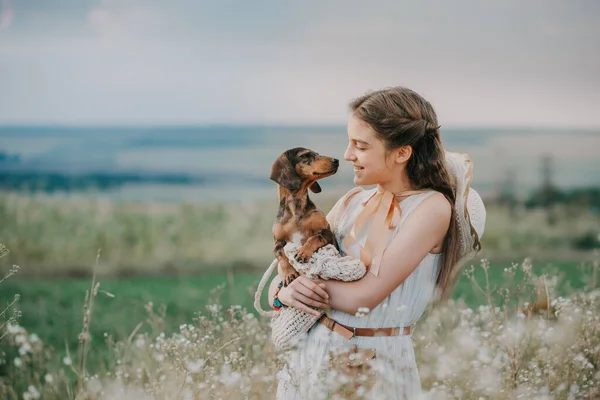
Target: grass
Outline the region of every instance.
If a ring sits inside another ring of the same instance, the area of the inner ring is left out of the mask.
[[[90,280],[43,281],[26,290],[27,280],[14,280],[12,289],[20,288],[29,293],[44,286],[46,296],[72,294],[71,302],[54,300],[63,305],[70,303],[60,324],[52,327],[37,325],[38,332],[9,324],[3,346],[5,360],[0,360],[0,397],[10,399],[115,399],[138,398],[174,399],[224,398],[238,399],[274,397],[276,374],[286,360],[274,352],[269,340],[270,331],[266,321],[258,319],[241,306],[226,307],[227,302],[250,297],[238,288],[256,281],[256,275],[243,277],[220,274],[204,280],[110,280],[86,297],[88,321],[81,324],[81,313],[74,317],[84,291],[90,290]],[[550,268],[534,267],[527,263],[491,267],[485,262],[460,280],[456,296],[467,297],[473,279],[484,288],[486,271],[496,289],[486,290],[471,309],[462,301],[453,300],[430,311],[422,318],[413,337],[423,387],[430,399],[506,399],[521,396],[525,398],[590,399],[600,395],[597,384],[600,379],[600,297],[597,260],[590,269],[567,264]],[[52,351],[39,338],[55,327],[66,327],[72,323],[80,333],[78,342],[79,352],[71,351],[68,362],[52,359]],[[523,307],[534,298],[539,272],[556,270],[573,283],[557,290],[558,281],[549,275],[541,280],[548,282],[547,307],[531,314]],[[168,300],[190,298],[188,311],[194,318],[186,317],[184,308],[170,313],[154,312],[155,308],[142,306],[149,295],[160,291]],[[314,389],[318,392],[344,387],[348,379],[332,368]],[[110,333],[105,338],[97,337],[103,330],[126,333],[121,339]],[[146,307],[146,314],[132,314],[125,308]],[[485,302],[500,293],[498,306]],[[383,381],[399,379],[385,374],[375,376]],[[193,296],[201,285],[207,285],[203,295]],[[37,305],[31,304],[27,312],[36,315]],[[139,329],[139,319],[147,321],[146,329]],[[374,366],[386,362],[384,357],[377,357]],[[574,290],[567,298],[559,295]],[[226,296],[214,304],[220,293]],[[201,308],[202,301],[210,304]]]
[[[127,338],[140,321],[144,321],[148,315],[145,306],[151,302],[158,308],[162,305],[166,308],[165,333],[172,333],[179,325],[190,321],[198,311],[203,310],[205,305],[222,300],[229,304],[250,304],[250,294],[248,288],[260,278],[253,274],[238,274],[231,283],[226,274],[199,277],[176,277],[121,279],[108,279],[100,281],[100,291],[94,305],[94,322],[90,329],[94,343],[103,342],[105,333],[117,338]],[[22,312],[19,324],[32,332],[37,332],[41,339],[64,353],[65,340],[71,349],[76,349],[83,316],[83,302],[86,290],[90,288],[90,279],[12,279],[5,282],[0,293],[0,305],[12,299],[15,293],[21,294],[18,306]],[[221,285],[227,285],[222,291],[225,296],[219,296],[219,290],[214,290]],[[142,332],[146,331],[148,327],[144,326]]]
[[[154,277],[119,279],[101,279],[99,293],[94,305],[94,322],[90,328],[92,344],[104,342],[106,334],[118,339],[126,339],[139,323],[147,318],[146,305],[152,302],[156,309],[163,304],[166,309],[164,328],[166,335],[178,330],[179,325],[187,323],[208,304],[218,303],[225,306],[240,305],[252,311],[253,294],[262,274],[252,273],[232,273],[208,274],[202,276]],[[18,306],[23,313],[19,323],[29,331],[37,333],[43,341],[55,347],[60,357],[64,354],[65,341],[71,349],[76,349],[82,320],[84,295],[91,285],[89,279],[80,278],[54,279],[23,279],[13,278],[3,283],[0,293],[0,305],[9,302],[17,293],[21,295]],[[559,276],[562,283],[563,292],[574,291],[584,288],[585,284],[580,262],[561,262],[554,265],[546,264],[535,265],[534,271],[538,276],[545,272],[552,276]],[[469,305],[473,307],[484,302],[485,298],[474,290],[468,278],[463,275],[457,284],[454,299],[463,299]],[[489,269],[489,275],[492,285],[502,285],[504,270],[511,264],[498,264]],[[477,267],[476,278],[482,282],[484,271]],[[520,281],[523,276],[522,272],[516,275],[516,281]],[[141,328],[141,332],[147,331],[150,327],[146,325]],[[265,294],[263,300],[266,305]]]
[[[12,263],[23,266],[19,276],[42,277],[70,276],[90,277],[89,259],[101,248],[102,256],[97,273],[101,278],[158,275],[195,275],[219,271],[232,266],[238,269],[262,271],[272,256],[272,230],[277,207],[275,198],[265,201],[234,204],[209,203],[205,204],[167,204],[115,202],[100,198],[92,200],[73,198],[22,196],[0,192],[0,241],[11,249],[11,255],[0,261],[0,270],[8,269]],[[575,244],[580,238],[589,237],[593,238],[600,234],[600,213],[584,209],[558,209],[553,211],[557,219],[556,224],[549,224],[543,210],[532,211],[518,210],[514,215],[504,208],[489,206],[482,256],[493,261],[511,261],[531,257],[535,260],[586,260],[590,252],[581,251]],[[334,198],[314,196],[317,203],[323,210],[328,211],[334,203]]]
[[[156,398],[201,398],[207,390],[212,397],[245,398],[248,393],[272,393],[281,360],[269,345],[267,322],[251,316],[254,289],[272,257],[271,225],[276,204],[132,204],[64,198],[41,198],[0,194],[0,242],[6,243],[11,253],[0,260],[0,272],[12,271],[14,263],[23,267],[17,275],[0,283],[0,310],[18,308],[18,323],[23,327],[2,324],[0,358],[0,398],[36,398],[38,389],[46,399],[103,398],[94,388],[100,386],[106,394],[117,388],[159,394]],[[472,275],[483,290],[476,289],[468,275],[461,275],[451,303],[422,317],[415,337],[424,388],[431,392],[464,389],[467,398],[492,397],[488,389],[473,384],[468,371],[487,357],[478,350],[499,356],[478,372],[487,371],[507,393],[543,393],[546,388],[561,399],[566,392],[580,389],[585,393],[600,377],[600,357],[598,341],[598,254],[573,248],[575,238],[598,234],[600,215],[589,211],[554,210],[558,222],[549,226],[543,212],[519,210],[515,217],[502,208],[490,207],[482,257],[492,260],[490,268],[474,267]],[[549,289],[548,298],[567,307],[560,318],[548,309],[545,320],[527,328],[538,341],[523,347],[505,345],[505,330],[519,320],[519,309],[536,298],[534,278],[543,274]],[[96,269],[100,286],[90,292],[92,255],[102,248],[100,263]],[[546,340],[547,326],[558,328],[572,331]],[[519,261],[531,255],[534,268],[529,270],[529,261],[516,268],[510,261]],[[467,346],[465,332],[481,341],[481,346]],[[316,199],[325,211],[331,207],[332,199]],[[580,359],[589,360],[594,369],[591,374]],[[64,365],[67,348],[74,365]],[[464,372],[447,376],[455,367]],[[137,397],[114,394],[113,398]],[[17,293],[21,299],[12,304]],[[528,282],[525,292],[519,288]],[[496,305],[504,312],[494,312]],[[189,390],[193,396],[182,395]]]

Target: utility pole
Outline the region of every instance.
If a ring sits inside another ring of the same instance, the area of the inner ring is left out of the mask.
[[[549,205],[552,203],[553,199],[552,200],[554,189],[552,181],[553,167],[553,161],[552,156],[548,154],[543,154],[541,160],[541,166],[542,186],[541,190],[545,204]]]
[[[556,216],[552,209],[552,207],[557,200],[557,189],[553,182],[554,172],[554,160],[552,154],[543,154],[541,158],[541,174],[542,182],[540,190],[541,202],[542,206],[546,209],[547,215],[547,220],[550,225],[554,225],[556,222]]]
[[[516,185],[517,175],[516,171],[514,167],[508,167],[505,171],[504,176],[500,184],[499,193],[498,199],[500,204],[508,207],[509,212],[512,218],[516,217],[517,200],[516,197]]]

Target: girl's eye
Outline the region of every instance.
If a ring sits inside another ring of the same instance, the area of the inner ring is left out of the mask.
[[[353,141],[354,146],[357,150],[361,151],[366,150],[366,147],[363,147],[359,142]]]

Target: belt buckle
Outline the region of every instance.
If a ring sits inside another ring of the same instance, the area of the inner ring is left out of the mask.
[[[351,333],[352,331],[352,335],[349,339],[348,337],[348,341],[350,341],[354,338],[357,338],[356,331],[356,327],[352,327]]]

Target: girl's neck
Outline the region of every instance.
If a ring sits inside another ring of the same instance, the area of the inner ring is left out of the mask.
[[[402,174],[399,179],[396,180],[378,184],[378,191],[388,191],[394,194],[399,194],[408,191],[416,190],[416,189],[405,174]]]

